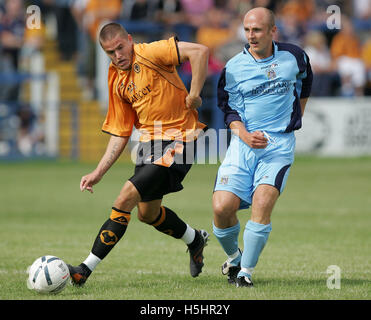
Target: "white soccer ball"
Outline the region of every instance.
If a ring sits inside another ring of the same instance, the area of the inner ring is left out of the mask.
[[[28,274],[27,287],[32,290],[34,290],[39,293],[53,293],[53,294],[61,292],[65,287],[68,282],[69,278],[69,270],[65,262],[59,258],[55,256],[50,255],[46,255],[39,258],[34,261],[32,265],[28,269]]]

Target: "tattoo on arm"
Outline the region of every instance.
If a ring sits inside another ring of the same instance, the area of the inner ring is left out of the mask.
[[[107,162],[107,165],[109,165],[109,167],[115,162],[119,154],[118,150],[120,149],[120,145],[117,143],[116,142],[113,146]]]
[[[104,161],[102,169],[105,172],[110,168],[117,159],[121,152],[121,148],[122,148],[121,144],[118,142],[117,142],[113,144],[113,145],[110,152],[108,153],[105,161]]]

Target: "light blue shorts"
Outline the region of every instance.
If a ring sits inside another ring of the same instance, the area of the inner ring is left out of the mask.
[[[232,134],[230,145],[227,150],[225,158],[218,171],[215,183],[214,191],[228,191],[233,193],[241,199],[240,209],[247,209],[251,205],[253,194],[259,184],[267,184],[276,187],[281,194],[284,189],[291,166],[294,160],[295,140],[294,132],[288,133],[274,133],[268,132],[269,136],[272,138],[265,149],[253,149],[246,144],[238,137]]]

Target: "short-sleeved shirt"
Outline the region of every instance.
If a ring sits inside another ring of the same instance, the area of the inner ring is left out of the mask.
[[[249,44],[245,46],[244,50],[228,61],[220,77],[218,85],[218,106],[225,114],[225,122],[227,126],[233,121],[242,121],[249,133],[258,130],[264,130],[270,132],[290,132],[301,128],[301,110],[300,99],[308,98],[310,94],[313,76],[308,56],[301,48],[292,44],[273,42],[273,55],[265,59],[259,60],[255,59],[249,51]]]
[[[108,79],[109,93],[109,106],[102,130],[113,135],[122,136],[130,136],[134,125],[141,133],[141,141],[162,140],[194,141],[207,125],[198,121],[198,111],[186,109],[185,100],[188,93],[176,70],[176,66],[180,64],[180,60],[176,38],[173,37],[167,40],[162,40],[150,43],[134,44],[134,50],[131,70],[121,70],[111,63],[109,67]]]

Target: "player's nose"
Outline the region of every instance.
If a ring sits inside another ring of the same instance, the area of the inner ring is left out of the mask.
[[[116,49],[115,54],[116,59],[120,59],[122,57],[121,53],[117,50]]]

